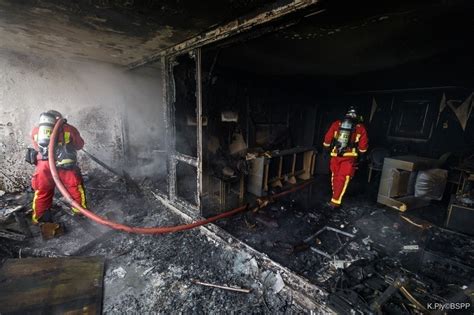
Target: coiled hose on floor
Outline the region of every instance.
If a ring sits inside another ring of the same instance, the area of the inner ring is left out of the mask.
[[[58,176],[58,171],[55,164],[55,141],[50,141],[48,149],[48,156],[49,164],[52,176],[55,183],[60,192],[68,204],[77,209],[86,217],[94,221],[95,222],[113,229],[136,234],[161,234],[170,233],[187,230],[197,227],[231,216],[249,209],[248,204],[223,213],[215,216],[188,224],[174,226],[154,227],[140,227],[130,226],[111,221],[103,217],[98,215],[83,207],[73,199]],[[267,200],[273,200],[293,192],[301,189],[311,183],[306,181],[306,183],[267,198]],[[51,136],[51,139],[57,139],[58,134],[61,127],[64,123],[64,119],[59,119],[56,123]],[[269,203],[266,201],[265,205]],[[264,207],[260,205],[259,207]]]

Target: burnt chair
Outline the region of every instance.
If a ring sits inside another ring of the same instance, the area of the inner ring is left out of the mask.
[[[368,166],[368,183],[370,183],[372,176],[372,172],[375,171],[382,171],[384,160],[386,157],[390,156],[390,151],[386,148],[381,147],[377,147],[370,151],[368,158],[369,163]]]

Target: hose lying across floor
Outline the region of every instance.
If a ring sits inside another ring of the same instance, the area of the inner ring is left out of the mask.
[[[188,224],[174,226],[156,227],[139,227],[129,226],[111,221],[103,217],[98,215],[83,207],[73,199],[59,178],[57,169],[55,163],[55,141],[50,141],[48,149],[48,159],[51,172],[53,179],[61,194],[71,206],[77,209],[86,217],[98,223],[113,229],[136,234],[161,234],[170,233],[187,230],[213,222],[236,214],[244,211],[248,209],[248,205],[242,206],[207,219],[205,219]],[[267,198],[275,199],[301,189],[312,182],[307,182],[303,184],[269,197]],[[64,119],[58,119],[50,139],[56,139],[60,129],[64,122]]]

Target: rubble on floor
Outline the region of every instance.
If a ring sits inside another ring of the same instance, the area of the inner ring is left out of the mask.
[[[324,205],[325,190],[316,186],[311,190],[302,191],[283,198],[256,213],[250,212],[220,221],[218,225],[249,245],[321,289],[328,305],[340,313],[375,313],[379,312],[395,314],[426,312],[428,303],[466,302],[466,295],[471,294],[474,280],[474,238],[445,230],[410,213],[403,213],[380,206],[370,201],[363,195],[348,196],[344,207],[334,210]],[[71,215],[59,197],[55,202],[54,219],[64,224],[66,235],[46,241],[40,239],[38,227],[29,227],[35,237],[23,240],[0,237],[0,251],[3,257],[52,256],[102,256],[106,258],[103,308],[106,313],[141,312],[223,312],[265,313],[301,311],[284,288],[286,284],[280,274],[266,268],[243,247],[224,246],[198,229],[180,233],[155,236],[132,235],[113,231],[80,217]],[[146,226],[179,224],[182,220],[150,196],[142,198],[127,194],[124,185],[115,177],[104,182],[103,176],[90,176],[87,182],[89,203],[94,211],[113,220],[136,225],[146,222]],[[16,207],[29,197],[5,194],[2,199],[3,209]],[[426,211],[437,212],[436,205]]]
[[[291,297],[282,292],[283,281],[279,275],[260,266],[255,259],[243,250],[231,250],[210,239],[198,229],[180,233],[152,236],[136,235],[117,232],[98,225],[86,219],[71,215],[58,197],[55,202],[53,213],[54,220],[62,223],[66,231],[65,235],[46,241],[42,240],[37,226],[29,226],[35,237],[21,241],[7,240],[8,244],[1,238],[0,249],[5,248],[6,252],[1,252],[2,258],[21,258],[35,256],[53,257],[74,256],[102,256],[106,258],[103,311],[107,313],[149,312],[172,313],[177,311],[198,313],[223,312],[259,313],[290,312],[300,310],[294,303]],[[86,183],[88,190],[88,203],[96,213],[118,221],[141,226],[145,221],[147,226],[180,224],[182,220],[152,198],[136,198],[125,193],[123,185],[117,178],[104,179],[103,175],[89,177]],[[250,289],[249,293],[236,292],[195,284],[195,280],[218,285]]]
[[[449,303],[455,298],[458,303],[470,303],[466,312],[473,312],[473,303],[469,299],[474,281],[474,238],[443,229],[410,213],[403,213],[380,206],[357,194],[347,197],[344,207],[334,210],[324,205],[324,188],[320,189],[316,184],[312,192],[307,191],[276,202],[262,211],[267,221],[254,220],[255,224],[249,225],[249,219],[233,218],[217,224],[277,262],[290,268],[293,272],[300,274],[327,292],[329,306],[340,313],[378,313],[403,314],[429,311],[426,308],[429,302]],[[443,208],[436,204],[423,210],[436,217]],[[387,301],[379,300],[386,290]],[[275,223],[269,226],[268,221]]]

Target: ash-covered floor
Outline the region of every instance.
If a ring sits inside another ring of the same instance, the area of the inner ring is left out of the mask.
[[[397,281],[404,281],[410,295],[425,308],[432,302],[447,303],[455,298],[464,304],[474,281],[474,238],[438,228],[443,219],[445,208],[440,204],[403,213],[378,205],[374,202],[372,184],[365,188],[364,178],[356,179],[341,209],[331,210],[323,204],[329,193],[325,176],[319,176],[311,187],[283,198],[254,214],[250,212],[219,221],[218,225],[249,245],[318,287],[328,294],[325,302],[339,313],[370,313],[379,296]],[[85,219],[71,216],[60,199],[56,199],[54,218],[65,225],[66,235],[47,241],[42,240],[37,226],[30,227],[35,237],[27,241],[13,242],[0,238],[0,248],[2,259],[10,257],[101,256],[106,257],[103,309],[105,313],[152,312],[172,313],[176,311],[194,313],[231,312],[246,313],[290,313],[303,311],[294,302],[290,294],[282,290],[284,283],[278,274],[261,266],[253,256],[242,247],[225,246],[198,229],[179,233],[155,236],[134,235],[113,231]],[[146,226],[176,225],[183,222],[180,217],[163,206],[149,193],[142,197],[127,193],[123,184],[116,178],[108,178],[103,174],[90,174],[87,178],[89,205],[99,214],[116,221],[136,225],[146,222]],[[401,292],[394,292],[381,308],[381,312],[393,314],[412,314],[417,308]],[[193,280],[222,285],[251,289],[251,293],[240,293],[197,285]],[[28,193],[17,195],[3,195],[1,207],[13,206],[28,200]],[[151,192],[156,183],[144,182],[145,192]],[[315,237],[309,238],[324,227],[335,228],[323,232]],[[331,258],[325,257],[321,252],[329,254]],[[467,315],[473,310],[465,309]]]
[[[241,250],[232,250],[223,246],[201,233],[199,229],[171,234],[153,236],[135,235],[113,231],[95,224],[88,220],[70,216],[57,204],[54,214],[54,220],[63,223],[66,229],[66,235],[46,241],[41,240],[39,229],[35,226],[30,227],[35,237],[26,242],[9,242],[0,238],[0,251],[3,259],[11,257],[100,256],[106,257],[106,269],[104,281],[103,312],[113,314],[158,312],[163,313],[213,313],[217,312],[262,313],[291,312],[298,309],[286,294],[277,294],[282,288],[283,283],[277,274],[259,267],[255,260],[247,253]],[[143,221],[148,226],[176,225],[184,221],[151,197],[137,198],[125,192],[124,185],[115,179],[103,180],[104,174],[91,174],[87,182],[89,203],[90,207],[100,214],[120,222],[138,225]],[[215,284],[250,289],[251,293],[242,293],[207,287],[192,283],[195,280]],[[7,195],[2,198],[2,206],[18,203],[19,195]]]
[[[470,303],[467,295],[472,294],[474,279],[474,237],[442,229],[447,209],[445,205],[438,203],[403,213],[375,203],[374,184],[368,185],[363,175],[356,178],[345,199],[344,206],[334,211],[324,204],[330,194],[328,186],[330,179],[326,176],[319,176],[311,188],[294,194],[285,199],[279,200],[255,214],[244,217],[235,217],[217,224],[277,262],[289,267],[294,272],[303,276],[329,293],[328,304],[342,314],[358,311],[364,314],[372,312],[370,308],[377,294],[386,290],[399,277],[409,279],[407,285],[427,313],[430,302],[446,303],[456,296],[465,303]],[[394,294],[382,308],[383,313],[398,314],[412,314],[411,301],[398,294]],[[311,239],[314,234],[325,227],[333,228],[354,235],[351,237],[328,229]],[[465,314],[472,314],[473,308],[464,310]],[[331,258],[323,255],[328,253]]]

